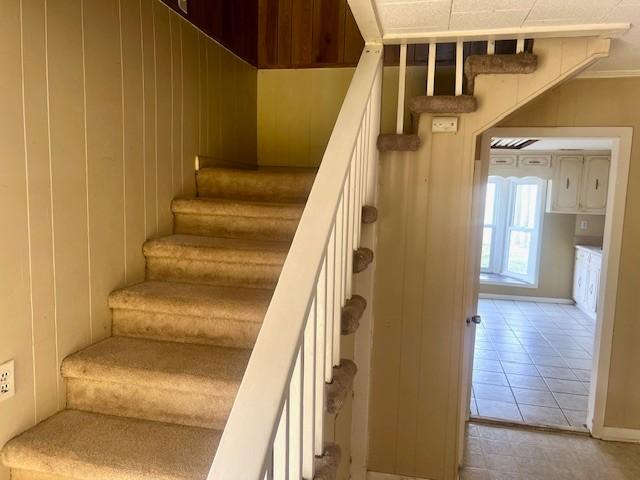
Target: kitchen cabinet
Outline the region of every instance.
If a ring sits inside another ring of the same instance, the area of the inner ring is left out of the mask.
[[[604,215],[606,210],[610,157],[606,156],[558,155],[553,160],[553,177],[549,184],[547,206],[547,211],[551,213],[586,214],[597,214]]]
[[[602,250],[598,247],[576,246],[575,255],[573,297],[577,307],[595,319],[598,309],[598,298],[600,283],[602,256]]]

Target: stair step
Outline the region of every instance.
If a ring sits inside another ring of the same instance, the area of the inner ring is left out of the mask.
[[[109,305],[112,309],[113,317],[113,335],[141,337],[152,339],[243,348],[252,348],[264,318],[273,291],[263,289],[214,286],[172,282],[147,281],[113,292],[109,297]]]
[[[474,83],[476,75],[487,74],[529,74],[535,72],[537,68],[537,56],[533,54],[524,52],[526,53],[514,54],[480,55],[471,55],[465,60],[464,69],[464,73],[467,80],[467,92],[472,94],[474,90]]]
[[[261,167],[257,169],[207,168],[199,170],[196,175],[198,196],[203,197],[234,198],[238,199],[276,202],[305,203],[313,184],[317,170],[310,168]]]
[[[174,216],[174,233],[182,234],[231,238],[240,238],[260,240],[291,241],[295,233],[304,208],[304,204],[270,203],[213,198],[191,198],[175,199],[172,203],[172,209]]]
[[[335,443],[327,443],[324,447],[323,455],[319,457],[315,457],[315,471],[314,480],[335,480],[337,477],[338,470],[341,460],[342,453],[340,447]]]
[[[74,410],[64,410],[10,441],[1,452],[4,465],[13,469],[12,478],[25,479],[52,479],[95,480],[99,479],[122,480],[202,480],[206,478],[221,436],[221,431],[122,417],[110,416]]]
[[[107,339],[66,358],[62,365],[62,373],[67,382],[67,407],[102,414],[132,417],[191,426],[219,429],[223,429],[235,398],[250,356],[251,350],[169,342],[115,336]]]
[[[359,247],[353,254],[353,273],[360,273],[368,268],[369,264],[373,262],[374,257],[374,253],[371,249],[364,247]]]
[[[468,113],[476,111],[477,107],[477,100],[471,95],[440,95],[436,96],[417,96],[410,99],[409,108],[411,112],[416,114],[427,113],[445,114],[458,113]]]
[[[341,335],[348,335],[354,333],[358,329],[360,321],[366,309],[367,303],[364,297],[358,295],[354,295],[346,301],[345,305],[341,310]]]
[[[353,361],[346,359],[342,359],[339,367],[333,367],[333,379],[331,383],[326,384],[325,391],[326,395],[325,408],[326,412],[330,414],[334,414],[340,411],[348,395],[353,389],[353,384],[357,368]]]
[[[261,240],[233,239],[188,235],[172,235],[145,242],[143,249],[147,264],[147,280],[201,283],[226,286],[239,286],[255,288],[275,288],[290,246],[289,242],[281,242]]]
[[[397,151],[417,151],[421,144],[420,136],[413,134],[379,134],[377,141],[377,147],[380,152]]]
[[[363,224],[371,224],[376,222],[378,217],[378,211],[376,207],[368,205],[364,205],[362,208],[362,220],[361,218]]]

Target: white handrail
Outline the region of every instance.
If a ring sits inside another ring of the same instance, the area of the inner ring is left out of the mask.
[[[331,378],[328,368],[339,364],[340,309],[350,294],[353,250],[357,248],[360,237],[360,214],[374,166],[375,153],[368,147],[373,134],[377,135],[379,126],[370,120],[378,117],[381,99],[382,45],[366,45],[362,54],[335,125],[297,230],[242,381],[208,476],[208,480],[312,479],[314,454],[322,450],[322,437],[316,430],[323,424],[316,417],[325,411],[313,405],[323,397],[315,389]],[[317,348],[319,329],[325,348]],[[318,352],[325,357],[320,361],[315,356]],[[319,278],[327,283],[319,286]]]

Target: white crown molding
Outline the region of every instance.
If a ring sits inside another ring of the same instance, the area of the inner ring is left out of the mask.
[[[640,77],[640,69],[635,69],[631,70],[606,70],[584,71],[574,78],[581,79],[588,79],[611,78]]]

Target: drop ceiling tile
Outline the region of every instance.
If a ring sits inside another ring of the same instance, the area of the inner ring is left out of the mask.
[[[526,16],[529,10],[507,10],[509,11],[487,12],[456,12],[452,13],[451,18],[450,29],[455,30],[465,30],[491,28],[497,28],[520,27]]]
[[[620,0],[538,0],[531,10],[528,20],[532,22],[539,21],[545,21],[563,19],[570,21],[597,22],[601,20],[612,8],[618,4]]]
[[[515,10],[529,10],[536,0],[453,0],[452,12],[475,12],[492,11]]]
[[[381,4],[378,6],[384,29],[401,29],[422,28],[426,31],[437,29],[448,29],[450,6],[450,1],[444,1],[417,2],[411,3],[395,3]]]

